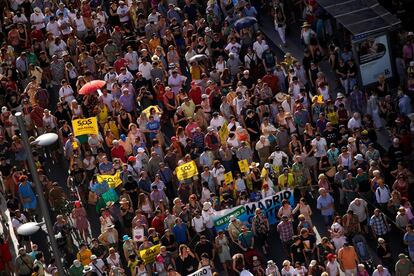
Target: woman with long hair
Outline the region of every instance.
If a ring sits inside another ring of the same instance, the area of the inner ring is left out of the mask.
[[[144,193],[140,193],[138,196],[138,209],[142,210],[142,211],[146,216],[147,218],[151,218],[154,212],[153,201],[152,203],[148,195]]]

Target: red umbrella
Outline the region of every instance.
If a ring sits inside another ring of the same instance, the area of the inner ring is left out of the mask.
[[[97,90],[102,88],[106,83],[105,81],[101,80],[94,80],[87,83],[79,90],[79,94],[84,95],[90,94],[96,91]]]

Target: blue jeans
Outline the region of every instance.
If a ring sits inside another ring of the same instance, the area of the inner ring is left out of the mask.
[[[332,223],[334,215],[333,217],[333,213],[332,215],[323,215],[323,220],[324,218],[325,225],[330,225]]]

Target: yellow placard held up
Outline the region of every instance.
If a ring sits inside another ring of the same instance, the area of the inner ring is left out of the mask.
[[[149,264],[154,262],[155,261],[155,257],[160,253],[160,250],[161,244],[157,244],[149,248],[141,250],[139,252],[141,258],[144,262],[145,264]]]
[[[224,174],[224,183],[227,184],[232,183],[233,181],[233,179],[232,172],[230,171]]]
[[[105,181],[107,182],[109,187],[111,188],[115,188],[121,184],[122,184],[122,180],[120,176],[120,171],[118,171],[113,175],[102,175],[104,174],[97,175],[97,179],[98,183],[101,183]]]
[[[246,159],[238,161],[238,163],[240,170],[242,173],[249,172],[249,165],[247,160]]]
[[[224,122],[224,123],[221,127],[219,131],[219,135],[221,142],[221,143],[225,143],[229,135],[230,131],[228,130],[228,126],[226,122]]]
[[[150,111],[153,107],[154,108],[156,113],[160,113],[161,112],[158,106],[154,105],[150,106],[143,110],[142,112],[146,114],[147,117],[151,116],[150,115]]]
[[[72,124],[74,135],[75,136],[94,134],[98,135],[99,134],[99,130],[98,126],[97,119],[96,117],[88,117],[90,118],[78,119],[72,120]]]
[[[191,161],[177,167],[176,170],[177,179],[180,181],[190,178],[194,176],[198,175],[198,172],[196,164],[194,161]]]

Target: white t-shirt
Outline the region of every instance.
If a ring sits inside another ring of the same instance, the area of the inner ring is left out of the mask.
[[[86,31],[86,27],[82,16],[79,18],[75,17],[73,20],[75,24],[77,31],[81,32]]]
[[[45,20],[44,22],[45,17],[42,13],[38,14],[34,13],[32,13],[30,17],[30,22],[31,22],[33,26],[35,26],[37,30],[39,30],[45,28]]]
[[[59,19],[58,21],[59,27],[63,28],[61,30],[61,31],[63,35],[69,35],[72,31],[72,27],[71,29],[70,23],[68,18],[62,17],[64,18]]]
[[[230,42],[225,48],[225,50],[229,52],[229,53],[233,53],[238,56],[238,54],[241,48],[241,45],[240,44],[236,42],[237,43],[232,43]]]
[[[120,6],[117,9],[117,14],[118,14],[120,18],[120,22],[123,23],[129,21],[129,16],[127,15],[129,11],[129,9],[127,5],[122,6],[124,7]],[[125,15],[127,16],[124,16]]]
[[[118,76],[119,75],[115,72],[110,72],[106,73],[104,77],[104,81],[107,82],[106,88],[110,91],[112,90],[112,84],[117,81],[116,80]]]
[[[83,161],[84,166],[85,170],[92,170],[96,168],[96,163],[95,163],[96,161],[94,156],[91,156],[91,158],[89,160],[85,158]]]
[[[232,105],[236,107],[236,111],[237,115],[240,115],[242,110],[244,106],[246,101],[244,97],[243,97],[240,99],[237,97],[233,99]]]
[[[339,264],[336,260],[333,262],[328,262],[326,265],[326,271],[327,271],[329,275],[338,275],[339,273]]]
[[[287,154],[285,152],[281,151],[274,151],[268,158],[273,160],[273,165],[279,167],[281,167],[283,164],[283,157],[288,158]]]
[[[217,118],[213,117],[210,122],[210,126],[214,127],[217,131],[219,129],[217,128],[223,126],[224,122],[225,124],[225,120],[222,116],[218,115],[220,116],[217,116]]]
[[[106,96],[102,95],[101,97],[103,101],[108,107],[111,112],[112,112],[113,108],[112,105],[112,101],[113,103],[114,99],[113,95],[108,93]]]
[[[121,84],[125,82],[123,81],[132,81],[134,79],[132,75],[129,71],[125,71],[127,72],[124,74],[119,74],[118,78],[118,82]]]
[[[126,53],[124,57],[127,62],[127,65],[129,69],[134,71],[138,70],[138,55],[136,51],[132,51],[131,53]]]
[[[149,15],[147,19],[148,19],[148,22],[152,22],[151,21],[155,23],[153,24],[157,24],[159,20],[160,14],[161,13],[156,12],[155,14],[151,13]]]
[[[73,95],[74,93],[74,92],[71,86],[64,87],[62,86],[59,91],[59,96],[60,98],[64,97],[64,101],[68,103],[71,103],[73,99],[75,99]]]
[[[361,199],[359,199],[360,203],[359,207],[355,202],[355,200],[351,202],[348,209],[353,211],[355,215],[357,215],[360,222],[364,221],[367,217],[366,209],[367,205],[367,203],[365,200]]]
[[[197,233],[200,233],[204,231],[205,229],[204,221],[201,215],[199,218],[195,217],[192,220],[192,225]]]
[[[53,24],[53,22],[49,22],[46,27],[46,30],[51,33],[54,35],[52,36],[59,36],[61,35],[58,22],[56,20]]]
[[[140,62],[138,70],[142,73],[143,78],[145,78],[147,80],[151,80],[151,72],[152,68],[153,68],[151,63],[147,62],[145,64]]]
[[[96,259],[95,263],[91,262],[89,265],[95,273],[96,273],[100,276],[104,275],[105,269],[105,264],[102,259]]]
[[[321,137],[320,140],[317,140],[316,138],[312,140],[311,144],[313,147],[314,145],[316,150],[314,156],[319,158],[320,157],[328,155],[326,149],[327,143],[325,139],[326,138]]]
[[[258,41],[255,41],[253,44],[253,49],[256,53],[256,54],[260,59],[262,56],[264,51],[269,47],[266,42],[267,41],[262,40],[260,44]]]
[[[213,168],[212,173],[213,177],[216,177],[217,178],[217,182],[220,183],[223,181],[224,181],[224,177],[225,169],[223,166],[218,167],[220,168]]]

